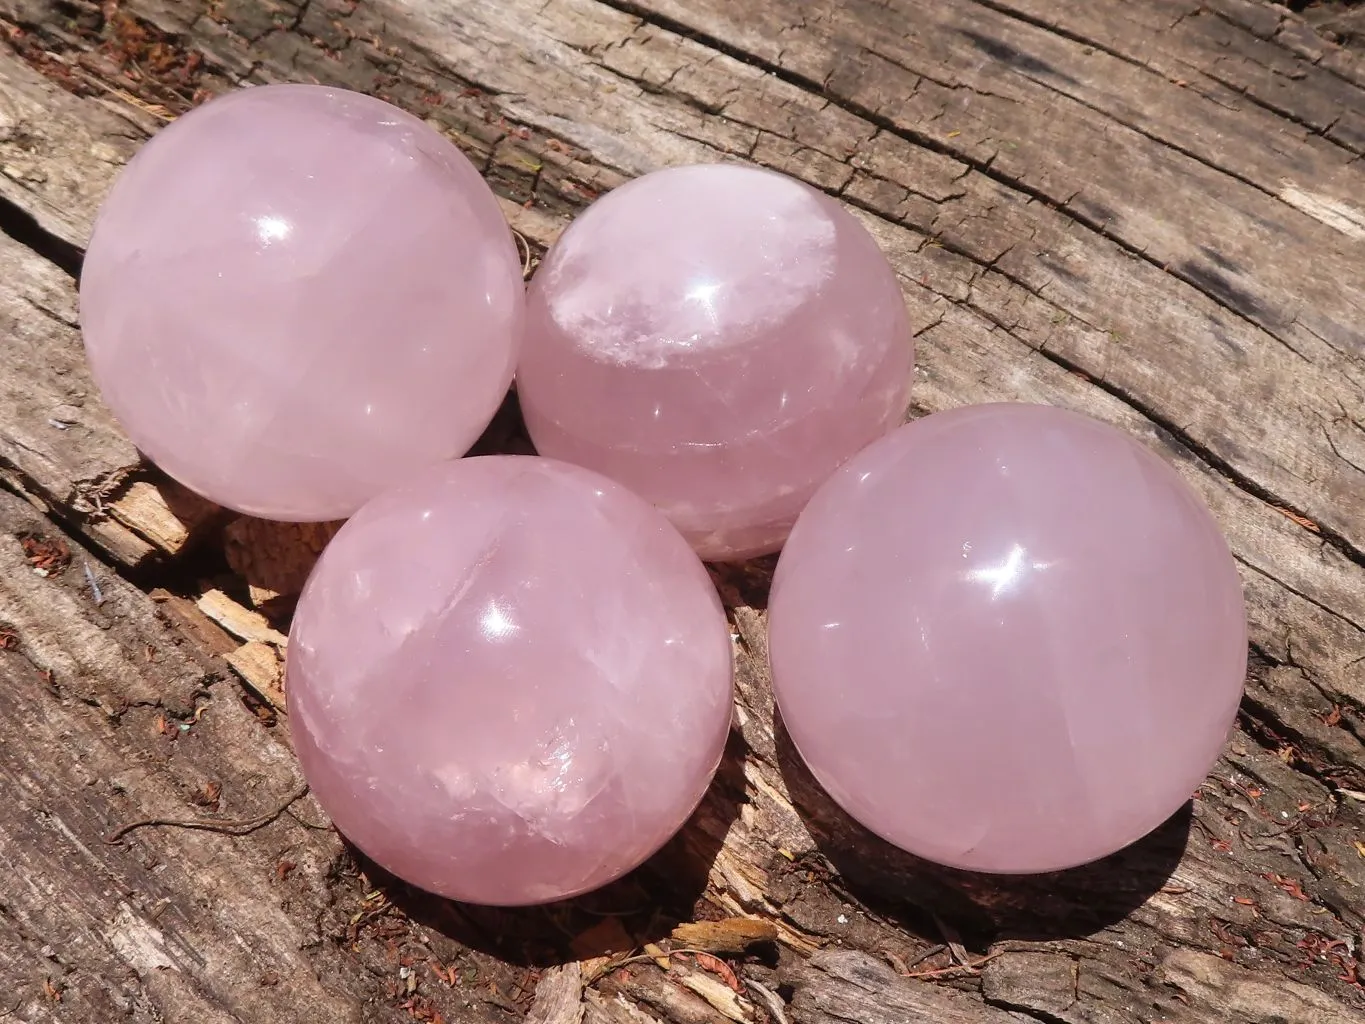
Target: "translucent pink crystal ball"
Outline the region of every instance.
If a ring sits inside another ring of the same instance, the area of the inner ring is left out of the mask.
[[[721,756],[731,717],[731,653],[728,627],[713,585],[696,555],[662,515],[622,487],[587,470],[545,459],[504,456],[466,459],[433,467],[363,506],[326,548],[301,597],[290,637],[286,685],[295,746],[307,779],[339,829],[378,863],[417,886],[460,900],[488,904],[531,904],[566,897],[603,885],[643,862],[683,824],[704,793]]]
[[[1222,748],[1243,691],[1247,637],[1241,585],[1232,557],[1210,512],[1171,467],[1137,442],[1108,425],[1052,407],[1003,404],[965,408],[923,418],[873,445],[841,469],[809,503],[781,556],[770,600],[770,654],[776,694],[788,732],[812,771],[835,800],[873,831],[912,853],[953,867],[1003,873],[1034,873],[1076,866],[1115,852],[1157,827],[1190,799]]]
[[[337,89],[290,85],[245,89],[211,101],[164,129],[128,164],[102,207],[81,274],[81,313],[88,356],[103,397],[137,446],[170,475],[214,501],[254,515],[283,520],[326,520],[344,517],[385,486],[418,466],[460,455],[476,440],[502,400],[511,379],[525,307],[520,258],[494,197],[470,162],[436,130],[377,98]]]
[[[868,232],[834,200],[791,178],[747,165],[700,165],[655,172],[621,187],[597,202],[566,231],[538,270],[529,293],[527,338],[518,370],[518,391],[531,435],[539,452],[598,470],[630,486],[663,510],[705,559],[738,559],[778,550],[812,492],[838,465],[904,419],[913,358],[908,318],[895,274]]]

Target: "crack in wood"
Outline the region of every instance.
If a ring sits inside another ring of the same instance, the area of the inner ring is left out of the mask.
[[[52,263],[73,279],[79,276],[83,253],[79,247],[45,229],[31,213],[4,196],[0,194],[0,232]]]

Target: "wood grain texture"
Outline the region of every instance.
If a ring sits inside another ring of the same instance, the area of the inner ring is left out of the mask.
[[[104,514],[134,483],[160,487],[98,405],[79,357],[72,276],[100,195],[145,134],[207,95],[248,83],[312,79],[373,91],[422,114],[455,139],[485,172],[536,255],[597,194],[640,172],[688,161],[748,158],[797,176],[845,201],[877,237],[899,271],[918,336],[914,415],[976,401],[1010,399],[1061,404],[1115,423],[1168,457],[1219,516],[1243,572],[1253,644],[1247,701],[1227,753],[1184,816],[1112,862],[1054,878],[1006,881],[959,875],[916,862],[860,831],[813,784],[773,715],[762,612],[770,563],[716,571],[741,647],[736,732],[717,786],[674,846],[607,899],[628,945],[662,941],[687,918],[755,917],[777,930],[778,952],[727,955],[741,991],[724,1001],[704,960],[684,954],[583,968],[586,1022],[774,1021],[1191,1022],[1355,1019],[1365,1008],[1357,977],[1365,921],[1365,451],[1365,62],[1297,16],[1258,0],[1107,0],[1065,5],[1039,0],[375,0],[84,3],[0,0],[0,227],[0,334],[10,361],[0,379],[0,476],[122,565],[169,555],[195,533]],[[204,1019],[304,1019],[324,1005],[340,1019],[518,1021],[532,1007],[543,967],[563,962],[603,903],[510,915],[426,902],[387,880],[372,890],[329,835],[303,829],[282,904],[272,881],[284,820],[242,838],[149,830],[128,842],[202,843],[215,854],[194,876],[162,875],[165,897],[178,901],[249,867],[261,888],[222,889],[248,929],[332,927],[281,962],[309,982],[267,1012],[227,986],[260,966],[241,950],[214,969],[178,962]],[[110,715],[150,715],[173,686],[130,669],[105,631],[82,624],[109,611],[6,583],[0,612],[35,670],[100,681],[89,701],[13,687],[50,726],[6,735],[10,772],[56,760],[44,800],[79,794],[87,810],[67,827],[89,849],[118,815],[191,811],[209,762],[157,754],[161,734],[100,733]],[[99,958],[60,975],[73,994],[55,1005],[42,986],[54,970],[17,953],[0,962],[0,988],[25,994],[20,1020],[99,1020],[103,1004],[76,1002],[123,969],[130,998],[176,1017],[161,975],[106,941]],[[238,814],[255,813],[232,771],[279,796],[295,783],[278,708],[234,702],[222,661],[208,661],[214,703],[233,705],[234,750],[202,744]],[[316,553],[316,539],[237,523],[227,531],[239,592],[287,594]],[[114,763],[156,764],[159,773],[117,798],[79,787],[56,736]],[[68,935],[33,888],[0,900],[26,917],[25,940],[60,951]],[[54,853],[35,860],[28,877],[60,887],[74,869]],[[37,842],[16,812],[0,811],[5,851]],[[270,644],[257,644],[247,668],[270,677]],[[194,664],[228,649],[186,638]],[[121,601],[149,610],[97,560]],[[223,942],[201,912],[195,943]],[[132,871],[117,847],[98,851],[115,870]]]
[[[17,536],[53,528],[18,498],[0,492],[0,615],[16,641],[0,658],[0,780],[0,860],[6,867],[0,899],[0,990],[21,1000],[13,1016],[24,1021],[115,1020],[359,1020],[358,1004],[322,984],[313,958],[300,951],[319,939],[316,913],[292,913],[275,868],[278,855],[325,865],[338,854],[331,837],[285,817],[261,830],[249,848],[208,832],[146,828],[111,846],[103,838],[121,823],[147,817],[193,817],[211,810],[226,819],[255,815],[273,805],[300,782],[287,747],[252,718],[217,669],[157,617],[146,595],[101,570],[102,603],[95,605],[81,569],[91,557],[71,541],[72,565],[44,579],[30,571]],[[202,796],[212,782],[217,798]]]

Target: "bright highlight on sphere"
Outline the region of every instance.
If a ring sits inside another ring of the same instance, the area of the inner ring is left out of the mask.
[[[510,384],[524,316],[521,262],[494,196],[470,162],[442,134],[397,108],[362,94],[318,86],[284,85],[240,89],[192,111],[156,135],[123,171],[101,210],[81,274],[81,312],[87,353],[103,397],[137,446],[167,473],[216,502],[253,515],[283,520],[327,520],[345,517],[388,484],[421,465],[462,455],[486,427]]]
[[[769,648],[777,700],[788,732],[819,782],[854,818],[904,850],[953,867],[1001,873],[1040,873],[1080,865],[1118,851],[1158,826],[1188,801],[1219,755],[1242,695],[1247,655],[1245,612],[1237,569],[1212,514],[1170,466],[1126,434],[1084,416],[1045,406],[1000,404],[937,413],[901,428],[845,465],[810,501],[781,556],[770,599]]]
[[[552,248],[534,278],[529,295],[527,335],[518,372],[518,392],[530,433],[541,454],[584,465],[626,484],[661,509],[706,559],[739,559],[778,550],[810,494],[838,465],[904,419],[914,354],[907,313],[895,274],[869,233],[835,201],[792,178],[747,165],[699,165],[654,172],[618,188],[583,213]]]
[[[455,899],[486,904],[531,904],[568,897],[606,884],[638,865],[670,838],[698,804],[719,762],[732,716],[731,648],[727,621],[707,572],[677,531],[655,510],[624,488],[587,470],[545,459],[502,456],[464,459],[435,466],[370,502],[345,525],[323,553],[300,599],[290,637],[286,687],[296,749],[307,779],[338,828],[379,864],[417,886]]]

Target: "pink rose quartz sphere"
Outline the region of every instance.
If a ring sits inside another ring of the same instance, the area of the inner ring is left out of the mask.
[[[914,350],[904,303],[894,272],[868,232],[834,200],[787,176],[746,165],[699,165],[654,172],[613,191],[582,214],[551,249],[529,289],[527,337],[518,370],[518,392],[530,433],[540,453],[590,467],[626,484],[660,508],[706,559],[740,559],[778,550],[813,490],[841,463],[904,419]]]
[[[290,636],[286,686],[295,746],[307,779],[338,828],[379,864],[417,886],[461,901],[509,905],[553,901],[604,885],[638,865],[672,836],[698,804],[718,765],[728,733],[732,703],[730,634],[714,587],[695,553],[660,514],[626,489],[587,470],[546,459],[497,455],[434,466],[365,505],[327,546],[301,597]]]
[[[1077,866],[1114,853],[1157,827],[1188,801],[1219,755],[1242,694],[1247,654],[1245,613],[1238,573],[1218,526],[1205,505],[1166,463],[1127,435],[1088,417],[1044,406],[999,404],[938,413],[903,427],[851,460],[813,497],[782,554],[771,593],[769,646],[776,696],[790,737],[818,780],[847,811],[876,833],[916,855],[954,867],[1000,873],[1035,873]]]
[[[245,89],[211,101],[162,130],[128,164],[102,207],[81,274],[81,314],[88,356],[102,395],[136,445],[167,473],[216,502],[265,518],[306,521],[343,518],[392,481],[422,465],[462,455],[478,437],[507,393],[525,311],[520,258],[495,198],[470,162],[438,132],[389,103],[333,88],[287,85]]]

